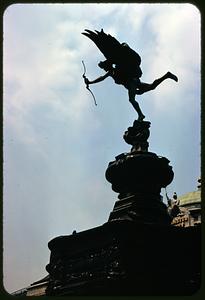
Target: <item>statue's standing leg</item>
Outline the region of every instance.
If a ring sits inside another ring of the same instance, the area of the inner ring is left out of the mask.
[[[128,91],[129,101],[133,106],[136,111],[137,111],[138,115],[138,120],[141,121],[145,118],[145,117],[142,112],[138,103],[135,99],[136,91],[136,86],[134,84],[130,84],[128,87]]]

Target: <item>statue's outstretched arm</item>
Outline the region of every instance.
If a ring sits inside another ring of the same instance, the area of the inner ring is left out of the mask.
[[[97,83],[102,81],[108,77],[110,76],[110,72],[108,72],[104,75],[99,77],[94,80],[91,81],[87,79],[87,83],[90,84],[92,84]]]

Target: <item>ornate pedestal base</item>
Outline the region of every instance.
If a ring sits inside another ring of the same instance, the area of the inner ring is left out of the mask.
[[[144,195],[134,195],[123,198],[116,201],[113,210],[110,214],[108,221],[125,220],[132,220],[141,223],[148,224],[152,224],[167,225],[171,223],[171,219],[167,211],[167,206],[155,195]]]
[[[148,296],[182,296],[191,295],[199,289],[200,285],[200,227],[183,228],[170,226],[147,225],[133,221],[122,220],[122,221],[108,222],[101,226],[82,232],[67,236],[57,237],[49,242],[49,248],[51,251],[50,261],[46,268],[50,277],[47,292],[47,296],[104,296],[137,296],[141,295]],[[186,256],[183,251],[181,256],[179,249],[186,249]]]
[[[149,224],[158,224],[165,225],[170,224],[171,220],[168,214],[166,205],[162,202],[162,198],[160,194],[162,187],[166,187],[173,179],[174,174],[167,158],[158,156],[154,153],[148,151],[148,142],[150,122],[138,121],[134,121],[133,127],[129,127],[125,133],[124,138],[127,143],[132,144],[132,150],[128,153],[122,153],[116,157],[115,161],[110,162],[105,174],[106,178],[112,185],[112,190],[119,193],[118,200],[115,204],[114,208],[109,217],[109,221],[120,219],[128,219]]]

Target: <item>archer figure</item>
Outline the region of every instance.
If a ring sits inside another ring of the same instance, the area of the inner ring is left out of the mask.
[[[170,72],[155,80],[151,84],[145,83],[140,81],[140,77],[142,76],[142,72],[140,67],[141,59],[139,55],[125,43],[120,43],[113,37],[109,34],[104,33],[103,29],[94,32],[86,29],[82,34],[90,38],[96,45],[104,55],[107,59],[105,61],[101,61],[98,66],[107,72],[102,76],[101,76],[96,79],[91,81],[86,77],[84,75],[85,82],[87,85],[97,83],[102,81],[110,76],[114,79],[115,83],[118,84],[123,85],[128,91],[129,100],[137,112],[138,114],[138,120],[142,121],[145,117],[142,112],[138,103],[135,99],[135,95],[141,95],[146,92],[153,90],[161,83],[166,79],[174,79],[177,83],[178,78]]]

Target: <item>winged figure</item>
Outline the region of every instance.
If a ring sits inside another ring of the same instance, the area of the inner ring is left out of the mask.
[[[166,74],[150,83],[145,83],[140,80],[142,75],[142,71],[140,67],[141,61],[141,57],[134,50],[130,48],[128,44],[124,42],[120,43],[117,39],[109,34],[106,34],[101,28],[101,31],[93,31],[86,29],[82,34],[86,36],[92,40],[103,54],[107,60],[99,62],[98,66],[106,72],[105,74],[91,81],[86,77],[84,77],[86,85],[97,83],[102,81],[108,77],[112,77],[116,83],[124,86],[128,91],[129,100],[138,114],[138,120],[142,121],[145,117],[141,110],[139,105],[135,98],[136,95],[141,95],[146,92],[153,90],[161,83],[168,78],[173,80],[177,82],[178,80],[177,76],[168,71]]]

